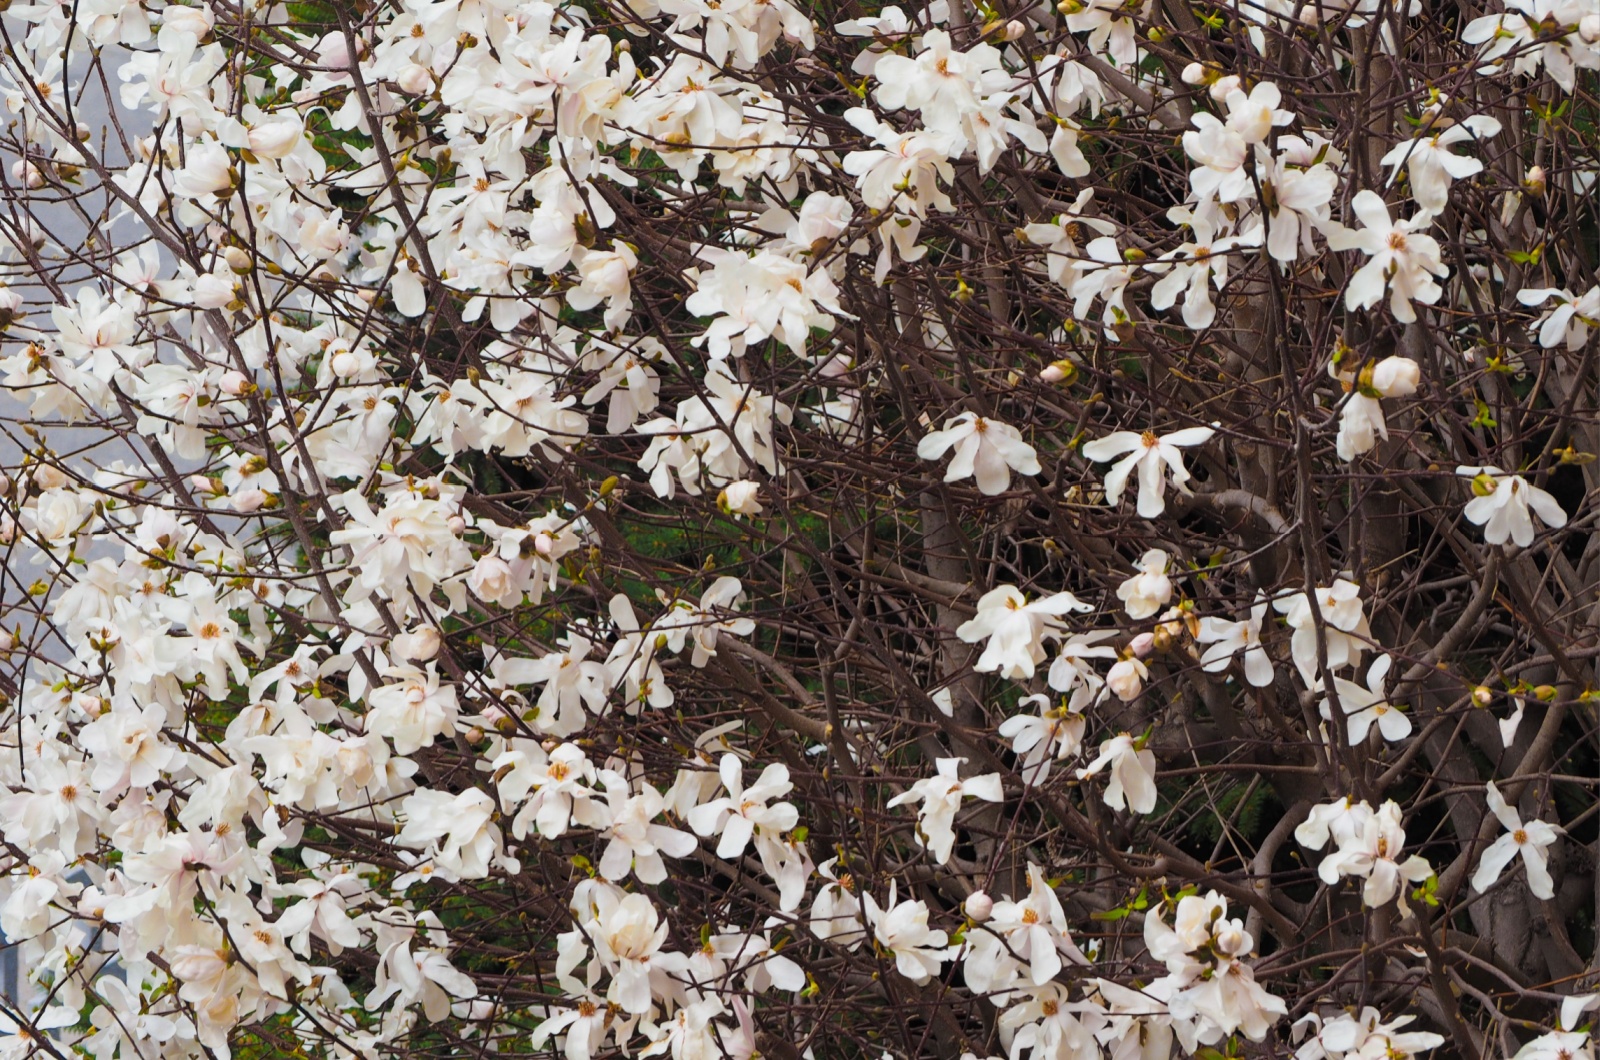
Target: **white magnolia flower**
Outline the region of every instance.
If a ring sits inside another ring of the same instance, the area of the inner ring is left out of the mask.
[[[1541,346],[1548,349],[1564,343],[1568,350],[1578,350],[1584,345],[1592,328],[1600,325],[1600,286],[1594,286],[1580,296],[1573,296],[1568,290],[1552,288],[1531,288],[1518,291],[1518,301],[1524,305],[1540,305],[1554,297],[1559,304],[1542,318],[1536,331]]]
[[[1397,321],[1413,324],[1417,318],[1412,302],[1436,303],[1443,292],[1433,278],[1446,276],[1449,270],[1442,262],[1438,241],[1422,233],[1431,225],[1434,216],[1425,210],[1406,220],[1394,222],[1382,198],[1371,190],[1362,190],[1351,200],[1351,210],[1365,227],[1359,230],[1338,226],[1328,232],[1329,247],[1336,250],[1361,250],[1370,259],[1356,272],[1347,285],[1345,303],[1349,309],[1377,306],[1388,289],[1390,307]]]
[[[1157,800],[1155,755],[1149,749],[1136,746],[1136,740],[1131,734],[1124,732],[1101,744],[1098,757],[1076,773],[1080,780],[1097,775],[1109,765],[1111,778],[1103,797],[1106,805],[1118,810],[1125,808],[1136,814],[1148,814],[1154,810]]]
[[[1160,437],[1152,431],[1143,432],[1119,431],[1085,444],[1082,449],[1085,459],[1097,462],[1117,461],[1106,474],[1104,485],[1107,505],[1115,506],[1119,502],[1129,476],[1136,470],[1139,476],[1138,515],[1152,520],[1165,510],[1166,471],[1171,470],[1173,486],[1188,495],[1187,483],[1190,477],[1184,465],[1180,448],[1203,444],[1216,433],[1212,427],[1195,427],[1182,429]]]
[[[1047,657],[1041,642],[1045,636],[1063,637],[1067,631],[1057,617],[1070,612],[1086,612],[1094,609],[1067,591],[1029,602],[1014,585],[1001,585],[985,594],[977,603],[977,615],[957,628],[958,637],[968,644],[987,639],[986,647],[974,667],[978,672],[999,671],[1001,677],[1012,680],[1032,678],[1037,665]]]
[[[963,796],[999,803],[1005,800],[999,773],[991,773],[962,780],[957,773],[965,758],[941,758],[936,761],[936,775],[916,782],[908,791],[889,800],[887,807],[892,808],[909,803],[919,803],[917,841],[929,850],[937,864],[945,864],[949,859],[955,839],[953,824]]]
[[[1400,1016],[1385,1024],[1378,1009],[1369,1006],[1363,1009],[1359,1017],[1344,1013],[1323,1023],[1313,1012],[1305,1019],[1320,1024],[1318,1033],[1301,1045],[1294,1055],[1297,1060],[1405,1060],[1444,1044],[1445,1039],[1436,1033],[1398,1030],[1415,1020],[1413,1016]]]
[[[1170,601],[1173,589],[1168,573],[1170,558],[1163,549],[1150,549],[1143,556],[1137,566],[1139,573],[1123,581],[1117,591],[1118,598],[1123,601],[1129,617],[1136,620],[1147,618],[1155,614]]]
[[[1545,848],[1555,844],[1561,833],[1559,829],[1541,820],[1524,823],[1516,811],[1507,804],[1493,781],[1486,783],[1485,797],[1489,809],[1506,829],[1506,833],[1494,841],[1484,852],[1471,881],[1474,891],[1485,892],[1498,881],[1506,866],[1520,854],[1526,866],[1529,888],[1535,898],[1548,899],[1554,898],[1554,885],[1548,870],[1548,855]]]
[[[1357,877],[1365,880],[1363,899],[1367,906],[1375,908],[1392,901],[1405,883],[1420,883],[1433,873],[1427,859],[1414,855],[1401,861],[1405,838],[1400,809],[1394,801],[1387,801],[1373,812],[1364,801],[1343,815],[1333,833],[1337,846],[1319,863],[1318,872],[1323,882],[1334,885],[1343,877]]]
[[[1322,620],[1327,667],[1331,671],[1350,665],[1358,665],[1370,633],[1360,599],[1360,586],[1340,576],[1331,587],[1318,587],[1314,592],[1315,604]],[[1273,600],[1273,605],[1293,631],[1291,642],[1291,655],[1305,683],[1314,687],[1318,682],[1318,655],[1319,639],[1310,598],[1303,592],[1280,596]]]
[[[1007,719],[998,727],[998,735],[1009,741],[1013,751],[1019,758],[1018,770],[1026,783],[1038,785],[1048,778],[1053,762],[1064,761],[1080,752],[1087,724],[1084,715],[1065,704],[1053,707],[1046,695],[1033,695],[1023,699],[1018,704],[1038,703],[1040,714],[1020,714]]]
[[[1412,733],[1412,724],[1408,716],[1389,703],[1384,688],[1385,679],[1392,664],[1391,656],[1382,655],[1374,661],[1368,672],[1366,688],[1341,677],[1334,677],[1334,685],[1341,708],[1345,714],[1349,742],[1353,747],[1365,741],[1372,726],[1376,724],[1384,740],[1388,742],[1403,740]],[[1329,699],[1325,698],[1318,704],[1322,717],[1330,721],[1333,717]]]
[[[1390,183],[1394,181],[1401,167],[1406,166],[1412,197],[1423,210],[1439,213],[1447,206],[1449,188],[1453,181],[1472,176],[1484,170],[1482,162],[1469,156],[1455,154],[1449,150],[1452,145],[1477,142],[1497,134],[1501,128],[1500,121],[1485,115],[1474,115],[1447,129],[1402,142],[1389,151],[1381,160],[1381,164],[1391,168]]]
[[[1483,526],[1485,542],[1502,546],[1508,539],[1519,547],[1528,547],[1534,541],[1535,531],[1532,516],[1536,514],[1542,523],[1554,529],[1566,526],[1567,514],[1551,494],[1529,483],[1519,475],[1509,474],[1494,466],[1459,466],[1456,474],[1471,479],[1474,496],[1463,509],[1464,516],[1472,523]]]
[[[746,788],[743,783],[743,763],[732,753],[723,756],[719,765],[719,772],[726,795],[690,809],[686,821],[699,836],[721,835],[716,851],[718,857],[727,859],[742,856],[758,829],[772,837],[793,829],[798,823],[798,812],[792,803],[785,802],[767,803],[793,790],[787,767],[781,763],[768,764],[754,784]]]
[[[1270,687],[1274,678],[1274,670],[1270,659],[1261,643],[1260,630],[1270,604],[1264,595],[1259,592],[1248,617],[1237,622],[1213,617],[1201,618],[1196,638],[1197,643],[1210,645],[1200,657],[1202,668],[1208,672],[1224,671],[1236,654],[1243,653],[1243,668],[1247,681],[1254,687]]]
[[[929,910],[923,900],[896,902],[897,881],[892,881],[887,904],[881,908],[870,894],[863,895],[865,915],[878,944],[895,957],[897,972],[919,985],[927,983],[937,974],[949,956],[947,935],[944,931],[928,927]]]
[[[1392,356],[1365,367],[1357,374],[1340,371],[1336,365],[1330,364],[1330,373],[1344,385],[1349,394],[1342,408],[1336,446],[1337,456],[1347,461],[1372,450],[1379,438],[1388,439],[1387,425],[1380,399],[1406,397],[1415,393],[1420,383],[1420,367],[1410,358]]]
[[[937,460],[954,447],[954,454],[943,480],[949,483],[973,476],[982,494],[993,495],[1004,492],[1010,484],[1012,470],[1024,475],[1037,475],[1042,471],[1034,448],[1025,442],[1016,428],[996,420],[979,416],[972,412],[965,412],[947,421],[943,430],[931,432],[920,441],[917,452],[920,459]]]

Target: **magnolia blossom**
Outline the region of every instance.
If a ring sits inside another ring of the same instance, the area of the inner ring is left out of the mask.
[[[1340,380],[1350,393],[1341,410],[1336,450],[1339,457],[1348,461],[1373,449],[1379,438],[1388,439],[1388,429],[1380,399],[1412,396],[1416,392],[1420,381],[1420,367],[1408,358],[1392,356],[1365,367],[1356,375],[1340,372],[1336,365],[1330,365],[1330,373]]]
[[[962,780],[957,773],[965,758],[941,758],[936,761],[936,775],[917,782],[906,792],[891,799],[886,805],[890,808],[909,803],[919,803],[917,841],[928,849],[937,863],[942,865],[949,860],[955,839],[953,824],[963,796],[993,802],[1004,801],[1001,778],[998,773],[990,773]]]
[[[1370,308],[1383,300],[1385,289],[1389,291],[1389,306],[1395,318],[1402,323],[1414,323],[1417,317],[1412,302],[1436,303],[1443,293],[1434,278],[1448,275],[1448,268],[1442,263],[1440,246],[1433,238],[1422,233],[1432,224],[1433,215],[1425,210],[1407,220],[1395,222],[1381,197],[1371,190],[1362,190],[1351,200],[1351,211],[1366,226],[1358,231],[1340,226],[1329,231],[1329,246],[1336,250],[1361,250],[1369,259],[1353,276],[1346,287],[1345,306],[1350,309]]]
[[[1138,513],[1142,518],[1153,519],[1165,510],[1166,473],[1170,469],[1173,485],[1184,494],[1192,492],[1186,487],[1190,477],[1183,463],[1180,448],[1201,445],[1216,433],[1212,427],[1184,428],[1161,437],[1149,430],[1141,433],[1119,431],[1085,444],[1082,449],[1085,458],[1097,462],[1117,461],[1105,475],[1106,504],[1115,506],[1120,499],[1129,476],[1137,469],[1139,480]]]
[[[1314,592],[1315,602],[1304,592],[1281,595],[1273,600],[1273,605],[1293,631],[1290,654],[1307,686],[1317,686],[1319,669],[1319,647],[1325,651],[1326,664],[1330,672],[1348,665],[1358,665],[1370,633],[1360,599],[1360,586],[1341,576],[1329,587],[1318,587]],[[1319,614],[1322,626],[1322,637],[1318,632],[1313,605]]]
[[[1195,639],[1198,643],[1210,645],[1200,657],[1202,668],[1208,672],[1219,672],[1226,669],[1235,655],[1242,653],[1243,668],[1247,681],[1254,687],[1269,687],[1275,678],[1273,665],[1260,640],[1261,627],[1269,607],[1269,601],[1259,592],[1247,618],[1237,622],[1208,616],[1201,618]]]
[[[1394,742],[1405,739],[1412,732],[1412,723],[1407,715],[1388,702],[1384,688],[1385,680],[1392,663],[1391,656],[1383,655],[1375,659],[1368,672],[1365,687],[1340,677],[1334,677],[1334,688],[1344,715],[1350,745],[1357,746],[1365,741],[1371,728],[1376,725],[1385,741]],[[1329,698],[1320,701],[1319,709],[1323,718],[1331,720],[1333,716]]]
[[[1049,776],[1053,762],[1060,762],[1074,756],[1080,751],[1087,726],[1087,718],[1067,705],[1051,707],[1049,696],[1033,695],[1020,700],[1019,705],[1037,703],[1040,714],[1018,714],[1002,722],[997,731],[1002,738],[1008,740],[1014,753],[1020,758],[1019,771],[1027,784],[1042,784]]]
[[[1129,617],[1136,620],[1147,618],[1157,613],[1171,599],[1173,588],[1168,573],[1170,558],[1163,549],[1150,549],[1143,556],[1137,566],[1139,573],[1123,581],[1117,591],[1118,598],[1123,601]]]
[[[895,957],[895,967],[899,973],[918,985],[925,984],[938,972],[949,955],[947,949],[948,937],[946,932],[928,927],[929,910],[925,902],[918,900],[896,901],[896,881],[892,881],[886,905],[880,907],[870,893],[863,896],[865,917],[878,944]]]
[[[1136,814],[1150,814],[1157,804],[1156,765],[1154,753],[1141,745],[1135,737],[1125,731],[1100,745],[1098,757],[1076,773],[1080,780],[1097,775],[1109,765],[1110,781],[1103,797],[1106,804],[1116,810],[1127,809]]]
[[[1024,475],[1037,475],[1042,471],[1035,450],[1024,441],[1016,428],[996,420],[979,416],[972,412],[965,412],[947,421],[943,430],[931,432],[922,439],[917,448],[918,457],[927,460],[938,460],[947,450],[954,449],[954,455],[946,472],[944,481],[952,482],[973,476],[981,492],[987,495],[1003,493],[1009,485],[1012,470]]]
[[[787,767],[780,763],[767,766],[754,784],[746,788],[743,782],[743,764],[736,755],[726,753],[719,764],[719,772],[726,795],[695,807],[689,811],[687,821],[700,836],[721,835],[715,852],[722,858],[736,858],[745,851],[758,829],[773,835],[791,830],[798,824],[798,812],[792,804],[785,802],[767,803],[793,790]]]
[[[1297,1033],[1302,1024],[1309,1022],[1319,1026],[1318,1033],[1300,1046],[1294,1053],[1296,1060],[1372,1060],[1385,1057],[1391,1060],[1405,1060],[1443,1045],[1446,1039],[1435,1032],[1399,1031],[1416,1018],[1405,1014],[1385,1023],[1379,1010],[1370,1006],[1362,1009],[1359,1016],[1343,1013],[1324,1022],[1314,1012],[1296,1023]]]
[[[1061,592],[1029,602],[1014,585],[1000,585],[977,600],[977,615],[957,628],[957,635],[963,642],[972,643],[986,639],[986,647],[973,668],[979,672],[998,671],[1003,678],[1014,680],[1032,678],[1037,665],[1046,657],[1042,642],[1045,636],[1063,637],[1065,629],[1057,617],[1070,612],[1086,612],[1094,609],[1069,592]]]
[[[1433,873],[1427,860],[1416,855],[1400,860],[1405,838],[1399,807],[1391,799],[1374,811],[1364,802],[1352,805],[1346,798],[1340,802],[1317,807],[1296,830],[1296,838],[1309,849],[1322,849],[1332,838],[1335,848],[1318,864],[1318,875],[1331,886],[1347,875],[1364,879],[1363,900],[1367,906],[1376,908],[1393,900],[1403,884],[1422,882]]]
[[[1412,197],[1423,210],[1439,213],[1446,207],[1451,182],[1475,175],[1483,170],[1483,162],[1469,156],[1455,154],[1448,148],[1457,144],[1477,142],[1497,134],[1501,129],[1500,121],[1486,115],[1474,115],[1440,132],[1435,132],[1398,144],[1381,159],[1381,164],[1391,168],[1391,182],[1397,176],[1401,166],[1406,166]]]
[[[1530,484],[1522,476],[1505,472],[1495,466],[1458,466],[1457,474],[1471,479],[1474,497],[1463,509],[1464,516],[1472,523],[1483,526],[1485,542],[1494,545],[1503,545],[1509,540],[1519,547],[1529,547],[1535,538],[1534,515],[1550,528],[1561,528],[1567,524],[1567,514],[1551,494]]]
[[[1480,892],[1486,891],[1497,882],[1508,864],[1520,854],[1526,868],[1530,892],[1537,898],[1548,899],[1554,898],[1554,884],[1549,872],[1546,848],[1554,844],[1561,834],[1559,829],[1540,820],[1524,823],[1515,809],[1507,804],[1493,781],[1486,783],[1485,796],[1489,809],[1507,831],[1485,849],[1471,880],[1473,890]]]
[[[1573,296],[1568,290],[1553,288],[1529,288],[1518,291],[1518,301],[1524,305],[1540,305],[1553,298],[1559,303],[1542,318],[1537,327],[1536,332],[1540,345],[1548,350],[1562,344],[1569,350],[1578,350],[1585,344],[1592,328],[1600,324],[1600,286],[1594,286],[1580,296]]]

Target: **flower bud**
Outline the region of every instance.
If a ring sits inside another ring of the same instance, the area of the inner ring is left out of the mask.
[[[198,308],[206,310],[221,309],[232,303],[235,297],[235,291],[232,283],[220,276],[212,274],[205,274],[196,278],[193,288],[193,304]]]
[[[551,553],[553,546],[553,540],[550,534],[544,531],[540,531],[535,536],[533,540],[535,550],[539,555],[548,557]]]
[[[1054,362],[1041,371],[1039,378],[1043,382],[1049,384],[1064,383],[1069,385],[1075,381],[1078,375],[1078,370],[1075,364],[1067,359],[1061,359]]]
[[[15,540],[17,528],[14,520],[8,515],[0,514],[0,545],[11,545]]]
[[[12,483],[10,477],[3,472],[0,472],[0,497],[8,497],[11,491]]]
[[[1214,937],[1216,949],[1221,953],[1230,956],[1238,956],[1245,951],[1250,940],[1249,935],[1240,928],[1235,921],[1225,921],[1221,929],[1216,932]]]
[[[441,648],[442,640],[439,630],[430,626],[419,626],[410,631],[397,635],[392,642],[393,653],[399,658],[415,662],[423,662],[434,658]]]
[[[272,159],[282,159],[291,155],[304,139],[304,131],[300,121],[295,118],[276,118],[251,128],[248,132],[247,139],[251,151],[257,156]]]
[[[1019,40],[1027,31],[1026,24],[1019,20],[1014,19],[1006,23],[1004,33],[1004,40],[1009,42]]]
[[[13,163],[11,170],[13,179],[28,189],[37,189],[43,187],[45,181],[41,170],[31,162],[25,159],[20,159]]]
[[[251,381],[242,373],[236,370],[231,370],[223,374],[218,384],[221,391],[231,396],[241,396],[250,392],[253,388]]]
[[[1415,393],[1420,382],[1420,368],[1415,361],[1405,357],[1391,356],[1380,361],[1372,368],[1371,385],[1382,397],[1390,398],[1410,396]]]
[[[41,464],[35,470],[32,477],[35,484],[43,490],[59,489],[67,484],[68,478],[59,468],[48,464]]]
[[[1547,189],[1547,183],[1546,172],[1542,166],[1534,165],[1527,170],[1524,180],[1524,189],[1529,193],[1536,196],[1543,196]],[[1586,16],[1595,19],[1598,31],[1600,29],[1600,16]]]
[[[0,652],[9,652],[16,646],[16,638],[11,632],[0,628]]]
[[[1146,632],[1138,635],[1129,643],[1129,650],[1136,658],[1144,658],[1150,655],[1155,646],[1155,639],[1153,633]]]
[[[1600,41],[1600,15],[1592,14],[1587,14],[1580,19],[1578,26],[1578,32],[1582,40],[1590,44]]]
[[[1486,472],[1481,472],[1472,479],[1471,486],[1474,495],[1480,497],[1488,497],[1493,495],[1497,490],[1496,482],[1493,476]]]
[[[191,34],[198,40],[204,38],[212,32],[215,16],[208,5],[203,4],[192,7],[169,3],[160,13],[161,28],[175,30]]]
[[[241,275],[247,274],[253,270],[254,262],[249,253],[242,248],[235,246],[228,246],[223,252],[223,257],[230,270]]]
[[[412,63],[403,67],[396,76],[396,82],[400,89],[409,94],[420,95],[431,91],[434,86],[434,80],[430,71],[420,64]]]
[[[360,369],[360,360],[351,351],[341,351],[332,357],[329,366],[334,375],[340,378],[349,378],[355,375]]]
[[[994,902],[983,890],[978,890],[969,895],[963,903],[963,910],[967,917],[977,924],[987,921],[992,914]]]
[[[466,522],[464,518],[458,515],[453,515],[447,521],[447,527],[453,535],[460,536],[466,529]]]
[[[267,492],[257,488],[251,488],[239,492],[234,495],[232,501],[232,506],[235,512],[246,514],[259,510],[267,503]]]

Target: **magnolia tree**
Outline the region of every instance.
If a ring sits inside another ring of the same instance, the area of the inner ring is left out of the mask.
[[[10,0],[4,9],[1,311],[0,926],[26,977],[0,1021],[0,1058],[456,1057],[1107,1060],[1584,1058],[1600,967],[1600,538],[1592,536],[1596,492],[1600,6],[1595,0],[1061,0],[934,0],[882,7],[873,0]]]

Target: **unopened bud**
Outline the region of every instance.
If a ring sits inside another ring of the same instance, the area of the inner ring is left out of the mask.
[[[67,484],[68,478],[60,469],[52,465],[44,464],[37,467],[32,476],[35,484],[43,490],[59,489]]]
[[[1544,168],[1538,165],[1534,165],[1527,170],[1524,180],[1524,187],[1527,192],[1536,196],[1543,196],[1547,188],[1547,180]],[[1600,24],[1600,16],[1588,16],[1595,18]]]
[[[1587,43],[1594,43],[1600,40],[1600,15],[1589,14],[1582,17],[1578,25],[1578,31],[1581,38]]]
[[[550,534],[541,530],[534,538],[534,546],[537,553],[543,556],[550,556],[553,546],[553,540]]]
[[[236,370],[230,370],[223,375],[218,384],[221,391],[231,396],[241,396],[253,390],[254,386],[244,374]]]
[[[454,515],[449,518],[447,522],[447,526],[451,533],[458,536],[464,532],[466,528],[466,523],[464,518],[458,515]]]
[[[416,662],[422,662],[434,658],[439,652],[442,642],[441,634],[436,628],[429,626],[422,626],[395,637],[392,643],[394,653],[397,657]]]
[[[1004,40],[1008,41],[1015,41],[1021,38],[1027,31],[1027,27],[1022,21],[1014,19],[1006,23],[1004,33]]]
[[[1486,707],[1493,701],[1493,693],[1491,689],[1483,685],[1479,685],[1471,691],[1471,698],[1475,706],[1480,707]]]
[[[348,351],[343,351],[334,355],[330,362],[330,367],[335,376],[342,378],[348,378],[352,376],[359,370],[360,361],[354,354]]]
[[[1558,691],[1555,686],[1546,684],[1535,687],[1533,691],[1536,698],[1544,702],[1550,702],[1555,700],[1558,695]]]
[[[237,274],[243,275],[252,271],[254,267],[254,262],[250,254],[242,248],[235,246],[229,246],[223,252],[223,257],[230,270]]]
[[[1471,480],[1472,490],[1475,496],[1482,497],[1492,496],[1496,491],[1496,482],[1493,476],[1485,472],[1481,472]]]
[[[1128,646],[1133,655],[1139,658],[1144,658],[1150,655],[1156,644],[1154,634],[1146,632],[1134,637]]]
[[[257,488],[242,490],[233,496],[232,506],[235,511],[244,514],[256,511],[266,505],[267,495],[265,491]]]
[[[992,914],[994,902],[983,890],[978,890],[969,895],[963,903],[963,910],[967,917],[976,923],[986,922]]]
[[[14,180],[31,190],[43,187],[45,182],[41,169],[26,159],[20,159],[13,163],[11,171]]]
[[[1067,359],[1061,359],[1054,362],[1041,371],[1040,376],[1041,381],[1050,384],[1063,383],[1069,385],[1075,381],[1079,373],[1075,364]]]
[[[434,80],[430,71],[425,67],[419,64],[411,63],[402,68],[396,76],[396,82],[403,92],[415,95],[430,92],[434,86]]]

